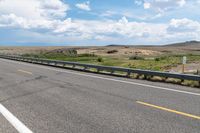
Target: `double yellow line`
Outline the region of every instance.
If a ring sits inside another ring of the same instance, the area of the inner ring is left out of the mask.
[[[196,119],[200,120],[200,116],[198,116],[186,113],[182,112],[167,108],[155,105],[143,102],[139,101],[136,101],[136,103],[150,107],[162,110],[173,113],[184,116]]]

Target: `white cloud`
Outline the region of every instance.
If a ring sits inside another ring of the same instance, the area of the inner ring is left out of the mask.
[[[122,17],[119,21],[119,23],[126,24],[128,24],[129,23],[126,17]]]
[[[19,17],[14,14],[10,14],[8,15],[1,15],[0,18],[0,27],[7,27],[16,28],[20,29],[18,28],[27,29],[52,29],[54,25],[54,24],[58,21],[54,20],[49,21],[51,20],[39,19],[32,19],[34,20],[23,18],[24,17]]]
[[[87,1],[83,3],[77,3],[75,6],[80,9],[84,10],[89,11],[91,10],[90,5],[90,1]]]
[[[0,27],[10,27],[14,28],[35,29],[53,29],[58,23],[62,19],[67,16],[67,11],[69,10],[69,6],[61,1],[61,0],[23,0],[4,0],[0,1]]]
[[[99,16],[108,19],[106,18],[119,17],[124,16],[130,19],[135,19],[144,21],[147,20],[153,20],[153,19],[161,17],[162,15],[161,13],[155,14],[157,15],[151,14],[143,14],[142,12],[138,13],[133,13],[133,11],[127,10],[123,11],[122,9],[122,11],[116,10],[108,10],[106,11],[105,11],[99,14],[96,14]]]
[[[181,19],[172,19],[170,22],[168,29],[169,32],[173,32],[177,33],[177,32],[181,33],[180,32],[184,33],[189,32],[197,33],[200,32],[200,23],[197,21],[195,21],[185,18]]]
[[[176,3],[178,3],[178,5],[182,7],[183,6],[187,3],[186,2],[185,0],[180,0]]]
[[[163,36],[163,40],[170,40],[181,41],[196,40],[200,40],[200,22],[192,20],[185,18],[181,19],[171,19],[171,20],[168,25],[167,29],[166,29],[167,31],[164,37]]]
[[[144,9],[152,9],[158,12],[163,12],[168,10],[175,9],[181,7],[182,7],[186,4],[186,0],[145,0],[144,3]]]
[[[74,20],[70,18],[63,20],[31,20],[16,16],[14,13],[9,15],[0,15],[0,27],[13,27],[21,29],[42,29],[46,30],[49,35],[62,36],[66,38],[70,38],[76,40],[91,40],[106,41],[116,40],[117,38],[121,38],[131,40],[139,39],[147,41],[156,42],[165,40],[176,39],[175,37],[179,38],[200,39],[200,22],[184,18],[185,19],[173,19],[167,24],[158,24],[140,22],[130,21],[125,17],[123,17],[117,21],[109,20],[99,21],[95,20],[95,21],[89,20],[91,21],[85,20]]]
[[[62,18],[66,16],[66,11],[69,10],[69,6],[61,1],[59,0],[19,0],[3,0],[1,1],[0,2],[0,15],[2,15],[15,14],[16,16],[23,17],[29,19],[47,19]]]
[[[100,15],[100,16],[105,17],[109,17],[120,14],[121,13],[119,13],[115,11],[112,11],[108,10],[106,11],[101,14]]]
[[[146,2],[143,4],[144,8],[145,9],[149,9],[151,6],[152,5],[148,2]]]
[[[69,6],[68,5],[63,3],[62,1],[58,0],[43,0],[40,4],[41,15],[45,17],[62,18],[64,18],[66,15],[66,11],[69,10]]]
[[[79,36],[83,37],[96,39],[98,40],[109,39],[113,37],[113,35],[120,36],[124,38],[138,38],[136,37],[146,38],[150,36],[159,36],[165,32],[166,26],[162,24],[153,24],[134,22],[129,22],[126,17],[122,17],[120,20],[116,21],[111,20],[103,21],[94,21],[78,20],[74,20],[74,21],[70,19],[66,20],[58,25],[54,31],[55,33],[59,34],[63,34],[75,36],[79,37]]]
[[[119,39],[116,38],[103,35],[98,35],[94,37],[95,40],[102,41],[115,41],[113,40],[117,41]]]
[[[102,41],[121,40],[136,40],[140,39],[147,42],[156,42],[173,39],[180,38],[196,38],[200,39],[200,22],[191,20],[186,18],[180,19],[173,19],[169,22],[163,23],[150,23],[131,21],[127,19],[126,15],[118,20],[112,20],[108,19],[104,20],[82,20],[67,18],[66,13],[69,9],[68,5],[59,0],[29,0],[27,3],[27,0],[21,0],[21,3],[17,0],[4,0],[0,2],[0,28],[2,27],[13,28],[36,32],[40,34],[41,30],[46,32],[50,36],[58,36],[61,38],[69,38],[72,40],[95,40]],[[160,3],[172,1],[170,0],[153,0],[158,2],[161,7],[168,7],[167,5],[163,5]],[[117,14],[116,12],[109,11],[103,16],[107,16]],[[151,4],[146,8],[153,8],[157,7],[155,3],[148,2]],[[173,0],[180,3],[182,0]],[[180,6],[184,5],[182,4],[179,3],[179,7]]]

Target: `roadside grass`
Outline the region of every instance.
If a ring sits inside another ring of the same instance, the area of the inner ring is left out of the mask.
[[[129,68],[138,69],[142,69],[160,71],[164,71],[168,70],[172,67],[176,67],[176,66],[181,64],[182,62],[182,58],[183,56],[187,56],[188,62],[192,62],[196,61],[200,62],[200,54],[198,55],[191,54],[183,55],[163,55],[152,57],[145,57],[145,56],[134,59],[130,59],[129,57],[125,56],[121,57],[107,56],[99,56],[92,54],[82,54],[72,55],[68,55],[61,53],[43,53],[39,54],[25,54],[22,56],[29,57],[42,58],[56,60],[60,60],[67,61],[84,63],[100,65],[109,66],[116,66]]]
[[[54,60],[58,60],[76,62],[99,65],[110,66],[114,66],[130,68],[137,69],[153,70],[158,71],[164,71],[168,70],[172,67],[174,67],[181,64],[182,62],[182,58],[183,56],[187,56],[188,62],[200,62],[200,55],[186,54],[188,55],[164,55],[152,57],[142,57],[132,58],[125,56],[121,57],[107,56],[99,56],[92,54],[86,54],[68,55],[61,53],[43,53],[39,54],[28,54],[22,55],[26,57],[42,58]],[[183,82],[182,81],[178,79],[155,77],[146,77],[146,78],[142,75],[133,74],[132,76],[131,74],[131,78],[144,79],[155,81],[167,82],[171,83],[180,84],[193,87],[198,87],[200,84],[196,81],[189,81],[187,80]],[[125,73],[119,72],[115,72],[119,74],[123,74]],[[92,71],[96,71],[94,68]],[[107,73],[107,72],[108,71],[104,72]]]

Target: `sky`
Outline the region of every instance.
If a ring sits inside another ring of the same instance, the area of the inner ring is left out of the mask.
[[[90,45],[97,46],[113,44],[128,45],[160,45],[193,40],[200,41],[200,0],[0,0],[0,46],[56,46],[81,45],[88,46]]]

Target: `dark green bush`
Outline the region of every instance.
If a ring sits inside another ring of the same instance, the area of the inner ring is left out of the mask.
[[[119,51],[117,50],[110,50],[106,52],[109,54],[117,53]]]
[[[138,56],[133,56],[129,57],[129,60],[144,60],[144,57]]]
[[[103,62],[103,58],[102,57],[98,57],[97,60],[99,62]]]
[[[156,61],[160,61],[162,59],[158,58],[153,59]]]
[[[83,54],[79,54],[78,57],[97,57],[97,55],[93,54],[85,53]]]

